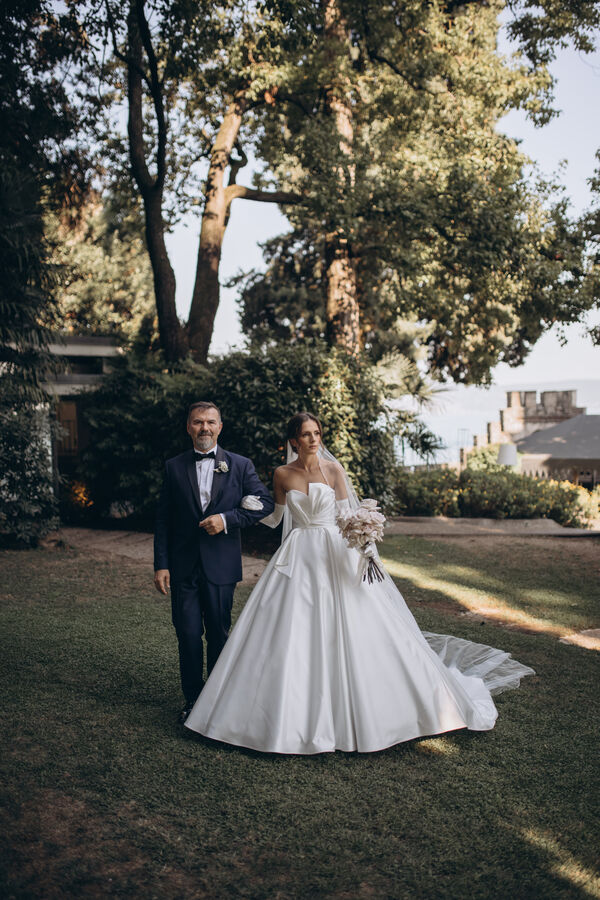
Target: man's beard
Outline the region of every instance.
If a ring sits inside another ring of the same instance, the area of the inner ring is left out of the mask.
[[[207,450],[211,448],[215,442],[215,439],[210,435],[197,435],[195,443],[196,449],[203,451]]]

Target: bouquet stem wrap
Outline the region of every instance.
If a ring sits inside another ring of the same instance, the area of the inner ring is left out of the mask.
[[[368,544],[360,553],[360,557],[358,569],[358,574],[359,580],[366,581],[371,584],[375,581],[380,582],[384,579],[383,571],[377,559],[374,544]]]
[[[365,498],[355,510],[348,509],[341,511],[336,519],[342,535],[349,547],[357,550],[360,554],[358,573],[359,580],[366,581],[371,584],[375,581],[379,582],[383,580],[383,571],[376,552],[375,542],[382,540],[384,533],[385,518],[381,513],[376,500]]]

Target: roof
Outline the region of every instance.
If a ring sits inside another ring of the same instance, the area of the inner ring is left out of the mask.
[[[119,355],[120,351],[115,337],[84,335],[67,335],[61,334],[48,344],[51,353],[57,356],[64,356],[68,357],[79,356],[112,357]]]
[[[592,415],[580,414],[551,427],[539,430],[517,442],[517,446],[520,453],[531,454],[542,454],[561,459],[600,459],[600,415]]]

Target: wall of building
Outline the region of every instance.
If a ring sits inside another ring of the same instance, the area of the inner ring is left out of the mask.
[[[473,447],[477,448],[491,444],[516,442],[538,430],[552,426],[586,412],[585,408],[577,406],[576,390],[557,391],[542,391],[538,400],[537,391],[507,391],[506,407],[499,411],[499,420],[488,422],[485,434],[473,436]],[[460,459],[461,467],[465,466],[470,448],[462,448]]]

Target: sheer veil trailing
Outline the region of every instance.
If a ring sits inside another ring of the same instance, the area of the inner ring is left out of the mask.
[[[491,694],[498,694],[506,690],[518,687],[523,676],[536,673],[533,669],[513,659],[510,653],[487,645],[474,642],[451,635],[421,631],[389,573],[383,566],[384,579],[380,586],[403,618],[407,627],[420,637],[424,638],[444,665],[457,670],[466,675],[481,678]],[[328,449],[322,443],[318,451],[319,458],[340,465],[343,471],[349,507],[355,510],[360,504],[360,500],[345,469]],[[291,513],[286,503],[283,515],[282,544],[287,537],[293,526]],[[298,457],[288,440],[286,464],[294,461]]]

